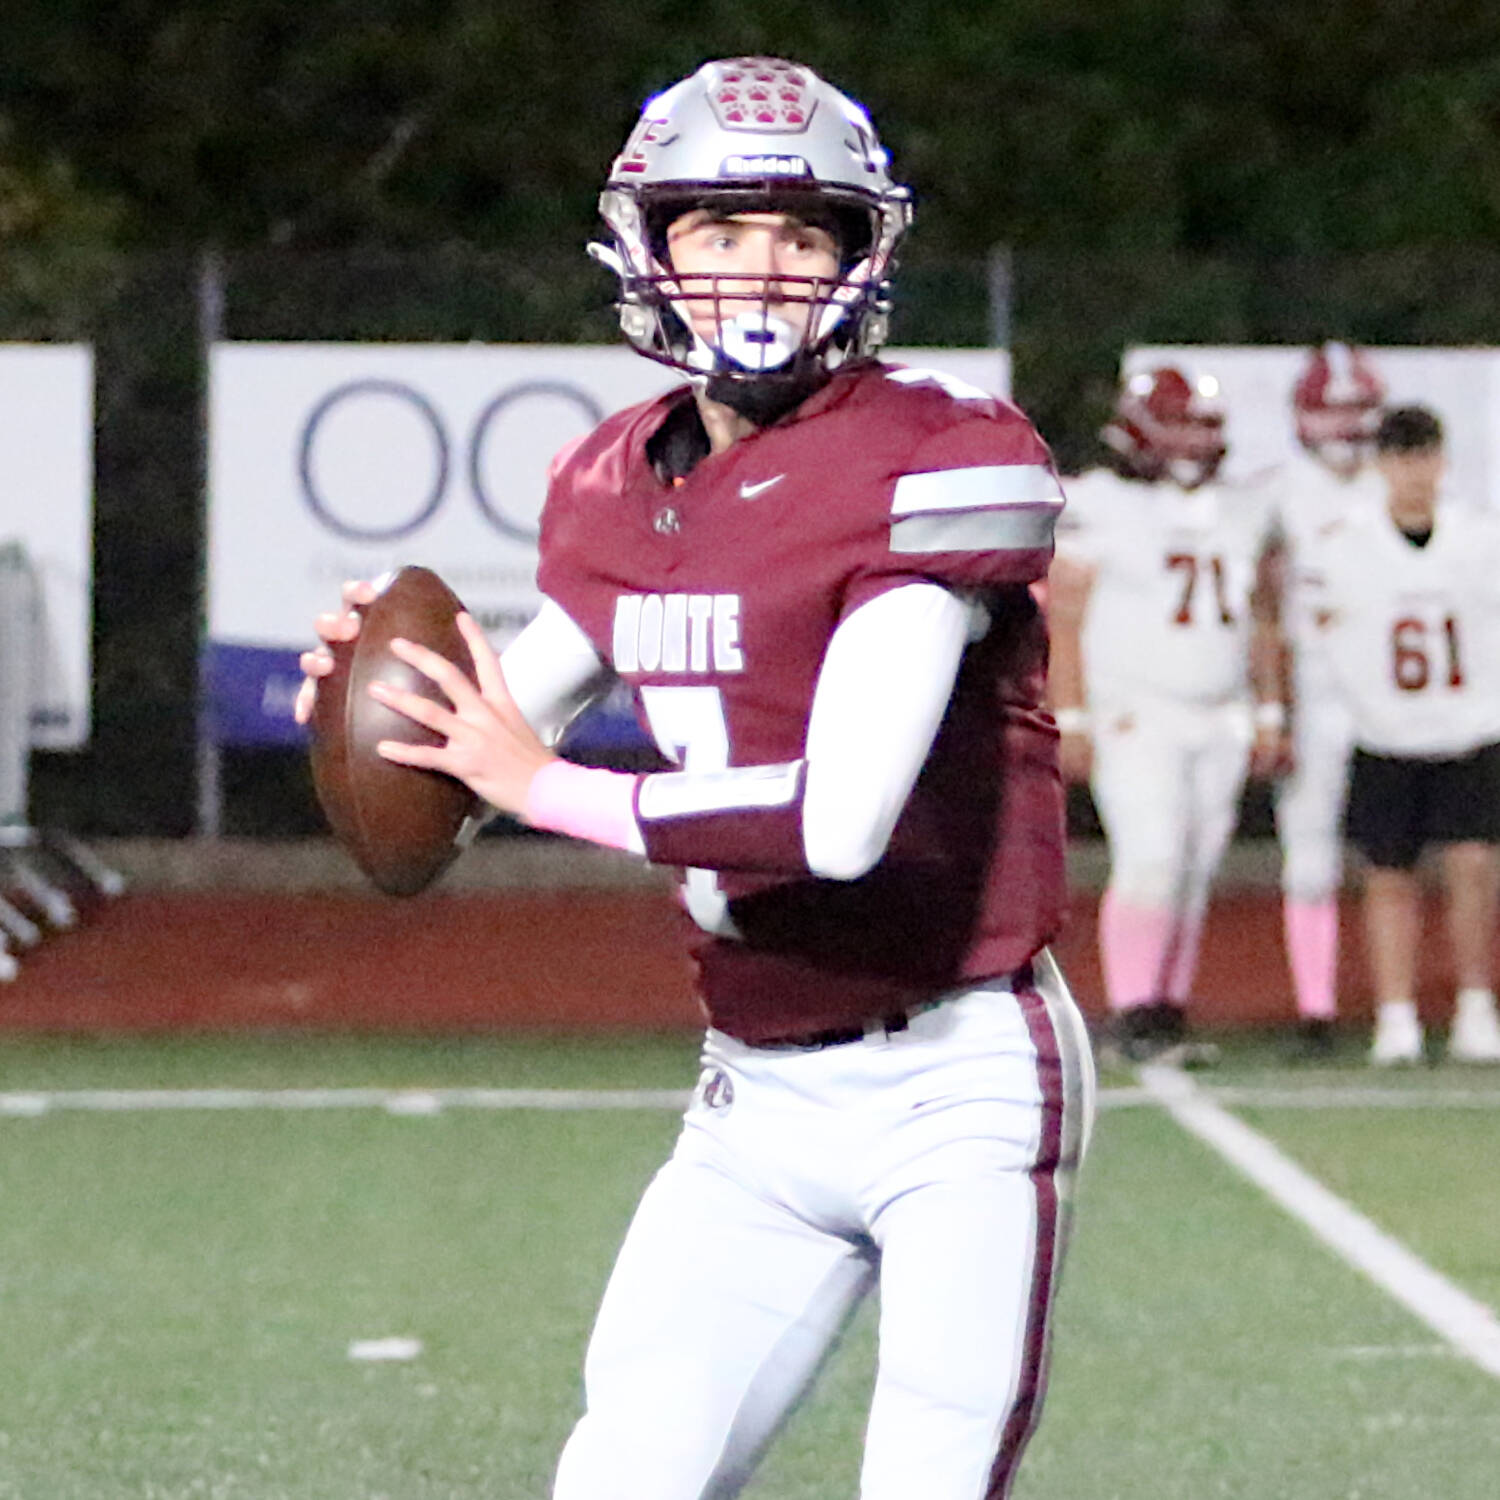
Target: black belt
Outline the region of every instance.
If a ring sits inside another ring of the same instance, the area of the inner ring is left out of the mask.
[[[958,992],[951,991],[936,997],[855,1025],[812,1032],[801,1036],[770,1038],[747,1045],[772,1050],[793,1050],[812,1051],[845,1045],[864,1040],[878,1033],[889,1035],[906,1031],[912,1018],[943,1005]],[[972,988],[979,989],[1003,983],[1012,993],[1031,988],[1035,982],[1033,963],[1029,961],[1007,975],[1001,975],[992,980],[975,981]]]
[[[907,1009],[893,1012],[856,1025],[812,1032],[801,1036],[772,1038],[752,1043],[754,1047],[777,1050],[820,1050],[862,1041],[875,1032],[898,1033],[908,1029],[911,1017],[935,1007],[943,1001],[935,1000],[915,1005]]]

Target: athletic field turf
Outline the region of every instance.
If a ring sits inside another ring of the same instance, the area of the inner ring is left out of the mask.
[[[600,1287],[636,1196],[674,1138],[674,1105],[696,1075],[692,1041],[666,1037],[627,1040],[195,1039],[94,1042],[6,1039],[0,1060],[0,1500],[540,1500],[577,1405],[580,1356]],[[1238,1040],[1212,1073],[1108,1074],[1060,1308],[1050,1400],[1016,1493],[1024,1500],[1493,1500],[1500,1483],[1500,1073],[1444,1067],[1377,1076],[1350,1055],[1327,1068],[1285,1068],[1274,1044]],[[761,1500],[853,1500],[874,1322],[863,1315],[750,1492]]]

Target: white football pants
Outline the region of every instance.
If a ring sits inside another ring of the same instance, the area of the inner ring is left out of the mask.
[[[1330,672],[1314,657],[1298,656],[1295,671],[1296,699],[1292,723],[1294,769],[1279,786],[1275,801],[1275,822],[1282,853],[1282,887],[1291,900],[1312,904],[1334,897],[1341,883],[1343,858],[1341,824],[1347,796],[1348,767],[1353,745],[1353,723]]]
[[[1173,929],[1157,994],[1186,1000],[1211,884],[1236,823],[1253,734],[1250,709],[1245,703],[1206,705],[1147,699],[1125,704],[1095,705],[1092,792],[1110,850],[1110,891],[1132,907],[1172,912]]]
[[[705,1045],[703,1077],[675,1152],[643,1196],[600,1307],[585,1366],[586,1408],[559,1461],[554,1500],[725,1500],[736,1495],[863,1296],[880,1286],[879,1363],[864,1452],[861,1500],[991,1500],[1003,1496],[1041,1408],[1052,1302],[1070,1220],[1072,1186],[1093,1115],[1093,1070],[1083,1023],[1049,955],[1039,956],[1034,986],[995,980],[912,1017],[909,1029],[811,1052],[749,1047],[711,1030]]]

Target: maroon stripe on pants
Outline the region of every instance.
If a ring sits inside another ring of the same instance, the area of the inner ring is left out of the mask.
[[[1055,1177],[1061,1154],[1064,1101],[1064,1069],[1059,1040],[1043,997],[1030,979],[1015,990],[1036,1052],[1038,1075],[1042,1096],[1042,1132],[1036,1160],[1030,1172],[1036,1198],[1036,1240],[1019,1385],[986,1488],[984,1500],[1003,1500],[1009,1493],[1024,1450],[1039,1421],[1047,1380],[1051,1301],[1057,1273],[1059,1208]]]

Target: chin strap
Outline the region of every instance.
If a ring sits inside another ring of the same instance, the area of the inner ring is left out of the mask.
[[[705,388],[709,398],[726,406],[758,427],[767,426],[788,413],[814,393],[828,378],[822,371],[812,369],[791,378],[749,380],[722,375],[708,377]]]

